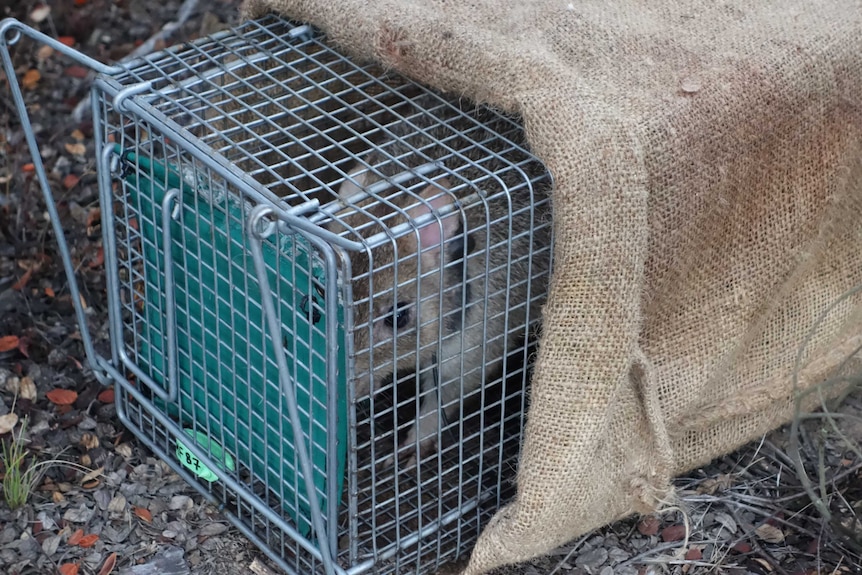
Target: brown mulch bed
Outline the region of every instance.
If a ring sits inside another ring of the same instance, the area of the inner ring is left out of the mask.
[[[58,461],[44,466],[44,473],[25,506],[13,511],[0,501],[0,572],[14,574],[77,573],[266,573],[269,568],[261,553],[163,463],[141,446],[117,421],[111,390],[103,388],[86,366],[84,351],[51,226],[4,76],[0,75],[0,294],[0,421],[12,414],[27,421],[26,440],[32,462]],[[501,575],[557,574],[742,573],[791,575],[859,572],[862,561],[862,454],[862,399],[858,390],[844,401],[839,419],[807,419],[793,435],[789,426],[750,446],[677,480],[679,499],[665,515],[619,521],[535,561],[497,571]],[[107,353],[107,319],[91,120],[78,109],[88,92],[91,73],[50,51],[31,44],[15,52],[16,71],[25,88],[29,110],[74,261],[76,276],[97,350]],[[120,60],[149,40],[180,13],[181,0],[50,0],[46,2],[0,0],[0,17],[13,16],[104,62]],[[199,0],[185,23],[154,48],[198,38],[236,21],[239,0]],[[806,487],[800,463],[814,486]]]

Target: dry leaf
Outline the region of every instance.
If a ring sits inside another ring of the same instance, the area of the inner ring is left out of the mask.
[[[785,537],[782,530],[768,523],[764,523],[755,529],[755,532],[759,539],[769,543],[778,544],[783,542]]]
[[[696,547],[688,549],[684,556],[684,560],[695,561],[700,561],[703,557],[702,550]]]
[[[73,546],[78,545],[82,539],[84,535],[83,529],[78,529],[72,533],[67,541],[67,544]]]
[[[79,141],[83,141],[85,137],[83,133],[80,129],[75,129],[71,134],[71,136],[74,140]]]
[[[0,416],[0,435],[10,432],[18,422],[18,418],[17,414],[13,413],[10,413]]]
[[[63,44],[70,47],[74,46],[75,42],[75,38],[71,36],[61,36],[57,38],[58,41]]]
[[[50,15],[51,9],[48,5],[40,4],[33,9],[30,14],[30,20],[35,23],[41,23]]]
[[[26,337],[22,337],[19,341],[18,347],[18,351],[27,358],[29,358],[29,346],[30,340]]]
[[[126,460],[130,459],[133,454],[131,446],[127,443],[123,443],[115,446],[115,452],[119,455]]]
[[[80,540],[78,545],[83,548],[89,548],[95,545],[99,538],[98,534],[88,534]]]
[[[66,68],[65,72],[67,76],[80,79],[86,78],[89,73],[88,69],[82,66],[77,65],[73,65]]]
[[[19,394],[21,398],[33,401],[36,399],[37,394],[37,390],[34,382],[32,378],[28,376],[20,378],[19,389]]]
[[[18,347],[19,340],[18,336],[12,335],[0,337],[0,352],[4,352],[12,350]]]
[[[81,179],[76,175],[71,173],[66,175],[63,179],[63,185],[66,190],[70,189],[76,186]]]
[[[99,467],[99,468],[92,470],[85,475],[82,479],[82,483],[90,481],[100,476],[104,473],[104,467]]]
[[[113,570],[116,564],[117,558],[117,553],[113,552],[106,559],[98,573],[98,575],[109,575]]]
[[[57,388],[46,393],[47,398],[56,405],[70,405],[74,403],[77,398],[77,393],[76,391]]]
[[[68,143],[64,146],[67,152],[73,155],[82,156],[86,153],[86,146],[81,143]]]
[[[20,279],[11,286],[12,289],[16,291],[21,291],[26,285],[29,281],[31,277],[33,272],[33,268],[28,268]]]
[[[117,514],[122,513],[125,509],[127,504],[127,500],[122,494],[118,494],[113,497],[110,501],[106,509],[111,513]]]
[[[103,403],[113,403],[115,398],[115,394],[113,386],[100,392],[97,396],[98,400]]]
[[[51,57],[54,53],[54,49],[48,45],[44,45],[37,50],[36,56],[39,61],[44,61]]]
[[[55,297],[55,292],[53,288],[49,286],[47,287],[46,287],[44,291],[47,296],[53,298]]]
[[[20,378],[14,376],[10,376],[6,382],[6,390],[13,395],[17,395],[20,390]]]
[[[20,390],[20,378],[14,376],[10,376],[6,382],[6,390],[13,395],[18,394]]]
[[[39,71],[35,69],[29,69],[24,75],[21,81],[21,84],[23,88],[30,90],[35,88],[41,78],[41,75]]]
[[[93,269],[103,266],[105,257],[104,254],[104,249],[101,247],[99,247],[95,256],[91,260],[88,265],[89,268]]]
[[[769,562],[762,558],[758,557],[753,557],[752,560],[756,562],[762,566],[766,571],[771,573],[773,571],[773,567]]]
[[[669,526],[662,530],[661,535],[662,540],[666,542],[675,541],[680,541],[684,539],[686,534],[686,527],[682,523],[681,524]]]
[[[72,563],[66,563],[59,566],[59,571],[60,575],[78,575],[79,569],[78,564]]]
[[[31,173],[35,172],[35,165],[32,163],[27,163],[21,166],[23,167],[21,168],[23,173]]]
[[[95,434],[87,433],[83,433],[78,443],[87,450],[93,449],[100,446],[100,442],[98,438]]]
[[[695,491],[700,494],[714,494],[718,491],[722,491],[728,489],[732,486],[735,479],[735,476],[731,474],[721,474],[716,477],[708,478],[701,482],[701,483]]]
[[[152,521],[152,514],[148,509],[140,507],[134,506],[133,509],[133,513],[138,517],[148,523]]]

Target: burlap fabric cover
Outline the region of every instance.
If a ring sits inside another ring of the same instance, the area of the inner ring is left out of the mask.
[[[547,305],[515,501],[497,514],[478,541],[466,571],[468,575],[540,554],[590,529],[630,513],[654,510],[669,498],[669,478],[725,453],[792,417],[794,385],[792,375],[797,348],[827,305],[862,280],[862,2],[855,0],[694,1],[690,0],[247,0],[245,15],[256,17],[271,9],[322,28],[343,51],[361,58],[372,58],[428,85],[523,115],[531,147],[553,173],[556,241],[555,272]],[[856,296],[827,315],[804,354],[798,384],[803,388],[819,382],[862,341],[862,298]]]

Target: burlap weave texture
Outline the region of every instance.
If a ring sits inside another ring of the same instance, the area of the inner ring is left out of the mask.
[[[358,58],[373,59],[431,86],[522,115],[533,150],[554,175],[555,269],[546,309],[515,501],[498,512],[478,541],[466,573],[470,575],[539,554],[618,517],[657,508],[668,493],[670,478],[735,448],[792,417],[794,390],[822,382],[839,362],[862,343],[862,297],[848,298],[825,318],[806,347],[797,379],[792,376],[797,352],[823,309],[862,279],[862,2],[855,0],[697,1],[507,0],[247,0],[244,15],[256,17],[270,10],[320,26],[337,46]]]

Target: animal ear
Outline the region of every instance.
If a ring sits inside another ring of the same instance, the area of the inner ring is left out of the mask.
[[[440,216],[440,221],[433,219],[422,225],[419,229],[419,235],[420,249],[429,249],[433,251],[435,247],[439,249],[441,245],[459,235],[461,231],[461,218],[457,209]],[[434,184],[429,185],[421,192],[420,197],[425,201],[409,209],[408,214],[412,219],[416,219],[423,215],[442,210],[454,204],[455,200],[449,192],[449,181],[442,177]]]
[[[344,200],[360,192],[370,183],[372,174],[370,170],[360,163],[351,169],[348,176],[340,186],[338,190],[338,195],[340,199]]]

